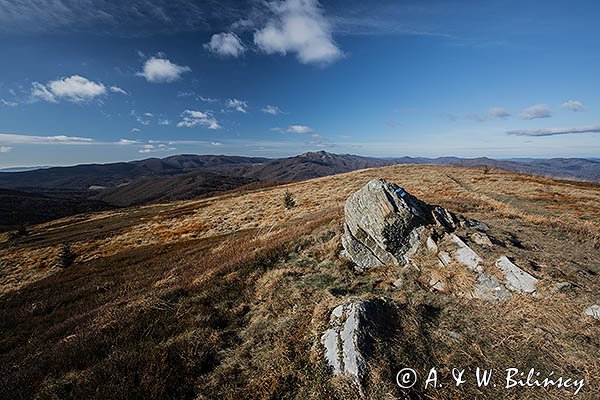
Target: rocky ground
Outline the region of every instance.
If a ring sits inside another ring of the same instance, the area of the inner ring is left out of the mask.
[[[273,188],[234,193],[209,199],[171,203],[77,216],[36,226],[24,234],[5,234],[0,250],[0,382],[5,398],[280,398],[514,398],[559,399],[572,397],[573,388],[505,388],[500,375],[496,386],[478,387],[472,380],[477,367],[499,371],[511,368],[585,380],[577,398],[599,398],[600,323],[598,319],[600,256],[600,185],[556,180],[491,170],[404,165],[361,171]],[[413,367],[420,379],[415,386],[402,390],[396,381],[398,371]],[[444,386],[424,389],[424,379],[434,366]],[[452,368],[464,369],[471,380],[458,387],[452,384]],[[72,265],[61,265],[61,254],[66,244],[76,257]],[[293,193],[297,206],[286,210],[281,202],[287,189]],[[381,177],[390,185],[377,181],[370,193],[353,195],[369,182]]]

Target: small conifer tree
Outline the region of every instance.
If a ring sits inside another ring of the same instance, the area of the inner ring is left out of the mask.
[[[290,209],[296,206],[296,203],[293,195],[288,189],[285,193],[284,198],[284,205],[286,209]]]
[[[76,257],[76,255],[72,252],[68,244],[63,244],[60,251],[58,263],[60,268],[66,268],[72,265]]]

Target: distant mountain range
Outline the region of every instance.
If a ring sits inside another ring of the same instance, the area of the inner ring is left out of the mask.
[[[190,199],[236,189],[248,185],[268,185],[285,182],[298,181],[363,169],[398,164],[436,164],[481,167],[485,166],[536,175],[600,182],[600,162],[596,160],[573,158],[565,158],[521,160],[497,160],[486,158],[467,159],[454,157],[428,158],[401,157],[384,159],[345,154],[334,154],[319,150],[281,159],[217,155],[179,155],[162,158],[152,158],[136,161],[105,164],[87,164],[68,167],[55,167],[15,172],[0,172],[0,188],[7,189],[0,192],[0,202],[6,205],[0,209],[1,230],[11,229],[21,224],[36,223],[81,212],[157,202]]]

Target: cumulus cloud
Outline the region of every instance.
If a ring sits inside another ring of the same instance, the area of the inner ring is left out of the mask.
[[[583,105],[582,102],[575,100],[569,100],[567,101],[561,105],[562,108],[576,112],[580,112],[585,110]]]
[[[139,133],[140,131],[140,129],[136,128],[132,128],[131,131],[133,133]]]
[[[152,57],[144,63],[142,71],[137,73],[136,75],[143,77],[149,82],[154,83],[168,83],[180,79],[181,75],[186,72],[190,72],[192,70],[187,66],[182,66],[172,63],[169,59],[158,57]]]
[[[228,99],[226,104],[228,108],[234,109],[238,111],[243,113],[247,113],[247,102],[236,99]]]
[[[78,144],[95,142],[90,138],[60,135],[52,136],[37,136],[33,135],[11,134],[4,134],[0,133],[0,143],[13,144]]]
[[[177,127],[186,127],[205,126],[209,129],[217,130],[221,128],[217,121],[214,117],[210,112],[204,112],[192,110],[186,110],[181,114],[182,120],[177,123]]]
[[[112,86],[108,89],[112,92],[115,93],[123,94],[124,95],[128,95],[128,92],[121,88],[117,86]]]
[[[46,85],[36,82],[32,82],[31,97],[34,100],[42,100],[55,103],[62,99],[74,102],[82,102],[91,100],[99,96],[106,94],[107,90],[103,84],[89,80],[87,78],[77,75],[76,75],[48,82]]]
[[[0,153],[6,153],[10,152],[13,148],[14,147],[6,146],[0,146]]]
[[[570,134],[589,133],[600,133],[600,125],[589,125],[587,126],[576,127],[558,128],[545,128],[526,130],[514,130],[505,132],[510,135],[523,136],[549,136]]]
[[[548,118],[552,117],[552,112],[546,104],[537,104],[523,109],[519,115],[519,118],[526,120],[536,119],[541,118]]]
[[[158,122],[159,125],[167,126],[171,124],[171,121],[168,119],[159,119]]]
[[[224,57],[232,57],[236,58],[241,56],[246,50],[246,48],[239,37],[233,33],[224,33],[214,34],[211,38],[210,42],[205,44],[204,47],[213,53],[217,54]]]
[[[262,112],[274,115],[282,114],[282,111],[276,106],[268,105],[261,109]]]
[[[287,129],[286,131],[290,133],[305,134],[314,133],[313,129],[307,126],[301,125],[290,125]]]
[[[106,93],[106,87],[101,83],[94,82],[78,75],[73,75],[73,76],[49,82],[47,86],[54,96],[60,98],[65,98],[71,101],[77,102],[89,100]]]
[[[306,64],[329,64],[342,57],[342,52],[335,43],[332,37],[330,24],[325,17],[318,1],[314,0],[288,0],[271,4],[271,9],[274,15],[262,29],[256,31],[254,35],[254,43],[264,52],[268,54],[278,53],[284,55],[288,53],[295,53],[300,62]]]

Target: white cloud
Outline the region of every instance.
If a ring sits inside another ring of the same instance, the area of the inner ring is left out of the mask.
[[[4,134],[0,133],[0,143],[15,144],[78,144],[95,142],[90,138],[60,135],[52,136],[40,136],[16,134]]]
[[[130,111],[130,115],[134,117],[139,124],[146,126],[150,124],[150,120],[153,116],[153,114],[148,112],[144,113],[145,114],[140,115],[134,110]]]
[[[217,102],[220,100],[216,98],[205,97],[203,96],[199,96],[198,99],[199,100],[205,102],[212,103]]]
[[[131,132],[135,133],[139,133],[140,131],[140,129],[138,128],[133,128],[132,127]]]
[[[567,101],[561,105],[562,108],[570,110],[576,112],[584,111],[585,110],[583,105],[580,101],[574,100],[569,100]]]
[[[18,105],[18,103],[17,102],[9,101],[0,98],[0,104],[6,106],[10,107],[14,107]]]
[[[546,104],[539,104],[524,108],[519,115],[520,119],[528,120],[540,118],[549,118],[552,116],[552,112]]]
[[[182,118],[182,121],[178,122],[176,127],[184,127],[205,126],[213,130],[222,128],[214,117],[210,112],[205,112],[190,110],[186,110],[181,114]]]
[[[492,118],[506,118],[510,116],[510,114],[506,109],[499,107],[493,107],[488,110],[488,116]]]
[[[65,98],[70,101],[79,102],[89,100],[106,93],[106,87],[101,83],[94,82],[78,75],[73,75],[73,76],[49,82],[47,85],[56,98]]]
[[[469,114],[466,118],[476,121],[480,122],[484,122],[491,119],[498,118],[504,119],[509,117],[510,113],[506,109],[499,107],[493,107],[488,109],[487,113],[483,114]]]
[[[247,113],[247,103],[248,102],[235,99],[228,99],[227,102],[227,108],[231,108],[243,113]]]
[[[287,129],[286,131],[292,133],[304,134],[313,133],[313,131],[310,127],[302,125],[290,125]]]
[[[262,112],[274,115],[282,114],[282,111],[276,106],[268,105],[261,109]]]
[[[588,126],[575,127],[559,128],[545,128],[526,130],[514,130],[505,132],[510,135],[523,136],[549,136],[570,134],[589,133],[600,133],[600,125],[590,125]]]
[[[128,95],[128,92],[121,88],[117,86],[112,86],[109,88],[111,92],[116,93],[122,94],[124,95]]]
[[[44,85],[38,82],[33,82],[31,94],[32,99],[39,99],[50,102],[58,102],[58,100],[63,99],[73,102],[79,102],[88,101],[105,94],[107,91],[105,86],[101,83],[91,81],[84,77],[77,75],[51,81]]]
[[[159,119],[158,122],[159,126],[160,125],[166,126],[171,124],[171,121],[168,119]]]
[[[232,57],[236,58],[241,56],[246,50],[246,48],[239,37],[233,33],[224,33],[214,34],[211,38],[210,42],[204,45],[205,48],[214,53],[224,57]]]
[[[57,101],[53,93],[44,85],[38,82],[32,82],[31,99],[39,99],[50,102],[57,102]]]
[[[137,140],[127,139],[120,139],[117,143],[117,144],[126,145],[135,144],[139,142]]]
[[[326,64],[331,63],[342,57],[342,53],[333,40],[330,24],[325,17],[318,1],[314,0],[288,0],[276,3],[271,3],[271,9],[274,15],[263,28],[254,33],[254,43],[263,51],[268,54],[278,53],[284,55],[289,52],[295,53],[300,62],[306,64]]]
[[[211,142],[211,145],[216,146],[220,146],[223,144],[219,142]]]
[[[13,148],[14,147],[6,146],[0,146],[0,153],[6,153],[10,152]]]
[[[169,147],[165,144],[160,144],[156,146],[152,144],[146,144],[148,145],[143,145],[141,149],[138,150],[138,153],[151,153],[165,151],[173,151],[177,149],[173,147]]]
[[[169,60],[165,58],[152,57],[145,62],[142,71],[137,73],[136,75],[143,77],[149,82],[156,83],[167,83],[175,81],[179,79],[183,73],[191,71],[191,68],[185,66],[181,66],[173,63]]]

